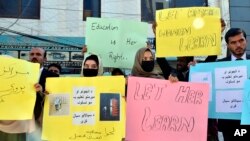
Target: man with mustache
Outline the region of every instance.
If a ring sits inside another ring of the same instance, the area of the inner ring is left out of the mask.
[[[246,55],[247,42],[246,35],[245,31],[239,28],[232,28],[228,30],[225,36],[225,40],[227,44],[227,47],[231,53],[232,54],[218,61],[230,61],[245,60],[249,60],[250,58],[250,56]],[[238,129],[247,129],[248,133],[250,130],[250,126],[244,126],[240,125],[240,120],[231,120],[219,119],[218,121],[218,125],[219,131],[221,131],[223,133],[224,141],[234,141],[234,134],[237,128]],[[250,134],[250,132],[243,136],[246,136],[248,134]],[[239,139],[239,138],[240,137],[236,138]]]
[[[231,56],[227,56],[227,57],[220,60],[218,61],[230,61],[241,60],[245,60],[250,59],[249,56],[246,56],[246,49],[247,45],[246,32],[239,28],[232,28],[230,29],[229,29],[225,36],[225,40],[227,44],[227,46],[231,53]]]
[[[29,53],[29,58],[30,62],[37,63],[41,64],[40,65],[40,76],[39,83],[42,87],[43,93],[45,90],[45,85],[47,76],[48,77],[58,77],[58,74],[56,74],[45,69],[44,70],[43,64],[44,66],[45,61],[47,61],[46,55],[46,51],[42,48],[38,47],[33,47]],[[36,122],[37,120],[39,124],[40,123],[39,119],[41,115],[43,108],[44,94],[42,93],[37,93],[37,97],[34,110],[35,118]]]

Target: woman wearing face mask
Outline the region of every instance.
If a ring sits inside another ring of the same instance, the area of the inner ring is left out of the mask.
[[[93,54],[87,57],[86,58],[83,62],[81,72],[81,76],[87,77],[100,76],[103,74],[103,68],[101,63],[100,60],[97,55],[93,55]]]
[[[157,78],[164,79],[155,69],[155,65],[154,56],[152,52],[149,48],[142,48],[138,50],[136,54],[134,64],[132,70],[132,76],[147,77],[153,78]]]

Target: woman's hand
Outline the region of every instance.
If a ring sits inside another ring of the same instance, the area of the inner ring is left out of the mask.
[[[188,67],[190,70],[190,66],[195,66],[198,62],[195,60],[188,63]]]
[[[173,74],[170,74],[168,78],[168,80],[172,83],[178,82],[179,80],[176,75],[175,77]]]
[[[84,45],[82,49],[82,54],[86,53],[87,51],[87,45]]]

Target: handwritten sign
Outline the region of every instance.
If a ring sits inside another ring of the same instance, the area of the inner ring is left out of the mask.
[[[95,112],[77,112],[73,114],[73,124],[78,125],[83,125],[81,124],[90,125],[94,125],[95,123],[95,117],[96,119],[95,115]]]
[[[231,88],[242,88],[244,87],[244,83],[247,78],[247,67],[245,66],[236,66],[238,67],[233,67],[219,68],[215,69],[215,76],[219,76],[217,77],[215,77],[215,85],[216,89],[226,89],[230,87]]]
[[[34,88],[34,84],[38,82],[39,72],[39,64],[36,64],[28,62],[23,60],[12,58],[1,56],[0,57],[0,63],[1,61],[0,70],[0,83],[1,81],[0,90],[0,119],[3,120],[20,120],[31,119],[33,115],[33,110],[35,102],[36,97],[36,93]]]
[[[95,103],[94,104],[95,100],[94,102],[95,98],[95,88],[91,87],[80,87],[78,88],[74,88],[73,99],[73,103],[76,105],[94,105]]]
[[[98,141],[109,141],[120,140],[125,137],[125,100],[121,97],[125,95],[125,79],[121,76],[104,76],[102,77],[92,77],[72,78],[68,77],[62,78],[49,78],[46,83],[46,87],[50,94],[45,101],[43,124],[42,139],[46,140],[75,141],[89,141],[93,140]]]
[[[211,72],[202,72],[198,73],[195,73],[190,76],[190,78],[191,82],[195,82],[206,83],[209,85],[209,89],[211,90],[212,89],[212,84],[211,86],[212,82],[212,76]],[[212,90],[211,92],[210,90],[209,97],[209,101],[213,100],[212,99]]]
[[[249,119],[250,115],[250,86],[249,88],[250,84],[250,80],[246,80],[244,89],[244,99],[242,109],[241,120],[241,124],[244,125],[250,125],[250,117]]]
[[[241,115],[243,103],[243,90],[245,81],[247,80],[250,74],[250,61],[246,60],[242,61],[229,61],[225,62],[203,63],[199,63],[190,69],[190,78],[192,78],[192,75],[195,75],[203,72],[208,73],[208,72],[212,74],[212,78],[210,83],[211,87],[210,91],[212,92],[212,99],[209,103],[209,118],[224,119],[234,119],[239,120],[241,119]],[[190,79],[191,83],[194,80]]]
[[[237,90],[225,91],[221,90],[220,92],[219,89],[216,93],[216,112],[233,113],[241,113],[242,109],[242,102],[243,90]]]
[[[86,42],[89,52],[96,54],[100,56],[103,62],[103,66],[106,67],[130,68],[132,68],[134,60],[134,57],[138,49],[146,46],[147,32],[148,27],[147,23],[125,20],[110,19],[98,18],[87,18],[86,29]]]
[[[156,11],[156,20],[157,24],[156,33],[156,41],[157,47],[156,52],[156,56],[161,57],[189,56],[198,56],[213,55],[217,55],[221,54],[221,37],[220,10],[219,8],[203,7],[193,7],[191,8],[176,8],[160,10]]]
[[[131,141],[151,141],[158,140],[156,141],[165,140],[181,141],[184,139],[187,141],[206,141],[207,135],[208,102],[209,88],[208,84],[194,83],[181,82],[175,83],[170,83],[169,81],[156,79],[133,77],[129,77],[128,82],[127,109],[126,140]]]

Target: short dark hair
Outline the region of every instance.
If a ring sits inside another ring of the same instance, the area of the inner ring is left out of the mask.
[[[121,75],[125,75],[124,74],[122,70],[118,68],[114,68],[111,73],[112,76],[117,74],[117,73]]]
[[[243,33],[243,34],[246,39],[246,34],[244,30],[239,28],[230,28],[225,35],[225,40],[228,45],[229,39],[229,38],[240,34]]]
[[[192,56],[187,56],[186,59],[187,63],[194,61],[194,57]]]
[[[96,63],[98,67],[99,65],[99,63],[98,56],[93,54],[89,56],[85,59],[84,66],[87,60],[94,60]]]
[[[60,73],[61,73],[61,68],[60,64],[53,63],[49,65],[48,68],[49,70],[50,67],[54,67],[58,68]]]

